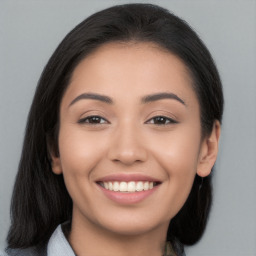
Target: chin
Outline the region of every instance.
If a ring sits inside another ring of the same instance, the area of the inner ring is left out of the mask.
[[[144,216],[147,214],[139,214],[141,215],[133,214],[128,214],[129,216],[123,215],[125,214],[121,214],[118,216],[113,216],[112,214],[112,217],[108,219],[104,218],[98,223],[101,227],[109,232],[120,235],[125,236],[130,236],[145,235],[149,234],[153,231],[159,229],[162,234],[166,234],[169,225],[170,219],[171,218],[166,218],[165,222],[164,220],[163,222],[163,218],[159,218],[151,216]]]

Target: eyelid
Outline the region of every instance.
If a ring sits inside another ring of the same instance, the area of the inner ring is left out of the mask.
[[[160,110],[155,110],[149,113],[146,118],[146,122],[144,123],[146,123],[152,119],[158,117],[163,117],[171,121],[171,123],[179,123],[179,119],[174,113],[163,109],[158,109]]]
[[[104,125],[105,123],[110,124],[110,122],[105,118],[99,115],[94,114],[96,115],[90,114],[92,115],[89,115],[79,119],[78,122],[80,124],[96,125],[103,125],[103,123],[93,123],[85,122],[86,120],[90,120],[89,119],[94,117],[99,118],[105,121]]]
[[[159,118],[164,118],[170,122],[166,124],[160,124],[150,123],[152,124],[160,126],[163,125],[161,126],[168,125],[176,124],[179,122],[173,118],[163,115],[157,115],[155,116],[154,116],[149,119],[145,122],[146,124],[153,120],[153,119],[157,118],[161,117]]]

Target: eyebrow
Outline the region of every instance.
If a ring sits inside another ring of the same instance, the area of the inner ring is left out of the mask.
[[[110,104],[113,104],[113,100],[110,97],[103,95],[92,93],[84,93],[80,95],[73,100],[72,101],[69,105],[70,106],[77,102],[78,101],[84,99],[90,99],[99,101]]]
[[[141,102],[145,104],[148,103],[164,99],[172,99],[176,100],[186,106],[186,103],[179,97],[176,94],[163,92],[163,93],[152,94],[150,95],[144,96],[141,100]],[[78,96],[74,99],[72,101],[69,105],[69,107],[78,101],[86,99],[90,99],[100,101],[109,104],[113,104],[113,100],[111,98],[107,96],[94,93],[84,93]]]
[[[171,93],[169,93],[163,92],[165,93],[160,93],[149,95],[146,96],[142,98],[142,102],[145,103],[153,102],[156,101],[164,99],[172,99],[176,100],[181,103],[185,106],[186,106],[186,103],[179,97],[175,94]]]

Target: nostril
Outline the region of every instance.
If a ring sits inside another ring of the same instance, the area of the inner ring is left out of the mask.
[[[114,150],[113,148],[109,154],[109,157],[111,161],[118,163],[118,162],[122,163],[126,165],[130,165],[136,163],[138,163],[146,161],[147,157],[147,155],[146,150],[137,148],[137,149],[132,150],[128,151],[127,150],[125,151],[120,148],[118,151],[118,148],[114,148]]]

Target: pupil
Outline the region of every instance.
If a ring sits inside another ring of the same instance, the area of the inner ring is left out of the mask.
[[[156,119],[156,123],[160,124],[164,124],[166,120],[165,119],[164,117],[157,117]]]
[[[99,123],[100,122],[100,118],[98,117],[91,117],[90,120],[92,123]]]

